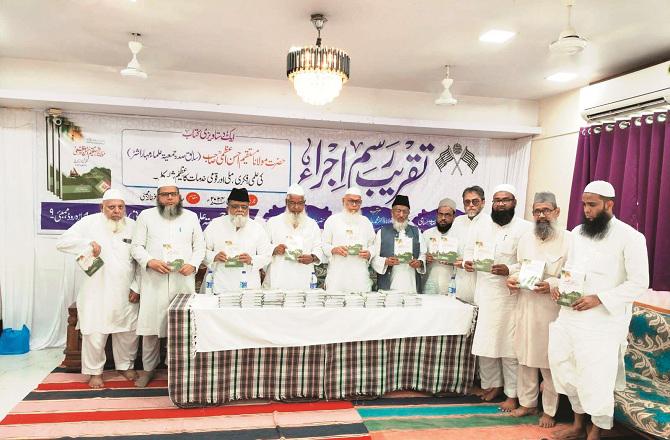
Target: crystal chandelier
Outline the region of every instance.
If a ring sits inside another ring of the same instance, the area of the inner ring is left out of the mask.
[[[323,105],[329,103],[340,94],[343,84],[349,79],[350,65],[350,59],[346,52],[336,48],[321,47],[321,30],[327,19],[323,14],[312,14],[311,21],[317,30],[318,34],[315,46],[308,46],[300,48],[291,48],[287,56],[287,76],[292,83],[296,92],[304,102],[314,105]]]

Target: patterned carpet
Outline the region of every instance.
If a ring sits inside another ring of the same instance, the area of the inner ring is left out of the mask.
[[[394,393],[393,397],[366,401],[321,401],[304,403],[250,402],[206,408],[182,409],[173,405],[168,396],[166,374],[162,371],[148,388],[140,389],[114,372],[106,372],[104,376],[106,388],[97,390],[90,389],[84,381],[85,376],[56,369],[0,422],[0,439],[70,438],[143,439],[337,439],[341,440],[450,439],[458,440],[483,439],[509,440],[516,439],[537,440],[550,437],[552,431],[537,427],[537,416],[513,418],[499,411],[497,403],[483,403],[473,396],[436,398],[420,396],[416,393]],[[617,440],[638,439],[635,435],[615,434]]]

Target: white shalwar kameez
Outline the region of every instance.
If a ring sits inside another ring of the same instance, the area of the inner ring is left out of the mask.
[[[611,429],[614,407],[614,391],[625,388],[625,373],[623,359],[626,348],[633,301],[648,288],[649,281],[647,248],[645,238],[642,234],[615,218],[611,218],[607,234],[602,240],[595,240],[580,234],[581,225],[576,227],[573,232],[574,243],[565,268],[586,273],[584,295],[597,295],[602,304],[585,311],[576,311],[569,307],[561,307],[557,320],[549,326],[549,360],[556,391],[569,396],[574,412],[590,414],[593,423],[603,429]]]
[[[472,248],[474,244],[473,236],[476,225],[482,221],[490,221],[490,217],[482,211],[478,215],[471,219],[465,214],[456,217],[450,230],[450,234],[458,240],[459,244],[459,255],[463,256],[466,248]],[[456,296],[465,301],[472,303],[474,302],[474,295],[477,277],[476,273],[468,272],[462,268],[456,268]]]
[[[451,279],[454,274],[456,269],[453,265],[448,264],[435,260],[427,266],[426,275],[423,290],[423,294],[447,294]],[[440,237],[445,236],[449,238],[454,237],[453,225],[446,233],[442,233],[435,227],[426,230],[423,234],[423,240],[425,244],[427,253],[434,253],[438,251],[431,249],[431,239],[435,239],[435,243],[439,242]],[[457,295],[458,297],[458,288]]]
[[[131,239],[135,225],[133,219],[125,218],[125,226],[119,232],[113,233],[104,214],[98,213],[84,217],[76,223],[59,238],[56,246],[58,250],[69,254],[78,255],[91,251],[91,242],[95,241],[101,248],[100,258],[104,261],[103,266],[90,277],[82,271],[77,270],[78,286],[77,297],[78,323],[82,336],[82,374],[101,375],[106,361],[105,348],[108,335],[112,335],[115,365],[117,370],[128,370],[133,366],[138,346],[138,338],[135,333],[138,316],[138,304],[129,303],[129,290],[139,291],[137,267],[131,255]]]

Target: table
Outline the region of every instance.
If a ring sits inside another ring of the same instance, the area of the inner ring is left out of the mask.
[[[179,407],[196,407],[218,405],[236,400],[259,399],[283,400],[304,399],[350,399],[380,396],[390,391],[412,390],[430,393],[465,392],[471,387],[475,371],[475,358],[471,353],[472,341],[477,312],[475,307],[469,331],[465,334],[427,336],[283,347],[248,348],[197,353],[194,348],[195,330],[194,312],[187,306],[192,295],[177,295],[168,309],[168,387],[171,400]]]

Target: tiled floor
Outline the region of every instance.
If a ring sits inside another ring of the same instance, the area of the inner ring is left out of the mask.
[[[63,347],[32,351],[23,355],[12,355],[0,356],[0,421],[19,402],[43,380],[49,373],[64,360]]]

